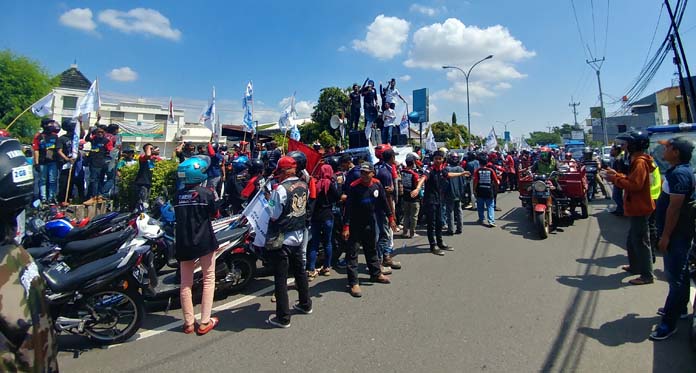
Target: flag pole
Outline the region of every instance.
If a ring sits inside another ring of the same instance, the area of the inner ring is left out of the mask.
[[[24,110],[16,117],[14,119],[5,129],[5,130],[9,130],[18,119],[24,114],[32,108],[34,104],[32,103],[31,105]]]

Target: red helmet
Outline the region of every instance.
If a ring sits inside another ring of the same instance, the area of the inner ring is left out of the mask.
[[[11,137],[10,132],[5,129],[0,129],[0,137]]]
[[[389,145],[391,144],[382,144],[377,146],[376,146],[374,150],[375,150],[375,155],[378,159],[382,159],[382,154],[387,150],[392,149],[393,148]]]

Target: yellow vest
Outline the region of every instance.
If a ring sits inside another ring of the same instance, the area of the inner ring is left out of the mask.
[[[656,169],[651,173],[650,178],[650,192],[652,200],[657,200],[660,195],[662,187],[662,183],[661,176],[659,168],[656,163],[652,160],[652,164]]]

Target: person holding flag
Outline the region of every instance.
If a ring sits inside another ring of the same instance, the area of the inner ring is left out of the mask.
[[[78,159],[79,153],[75,151],[77,137],[76,126],[77,124],[75,120],[70,118],[64,118],[61,127],[66,133],[58,138],[57,146],[59,178],[58,200],[61,206],[67,206],[72,190],[72,179],[71,174],[73,166]]]

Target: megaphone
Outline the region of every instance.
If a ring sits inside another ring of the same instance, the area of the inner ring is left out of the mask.
[[[330,127],[333,129],[338,129],[341,124],[342,124],[342,120],[340,119],[338,115],[333,115],[330,119]]]

